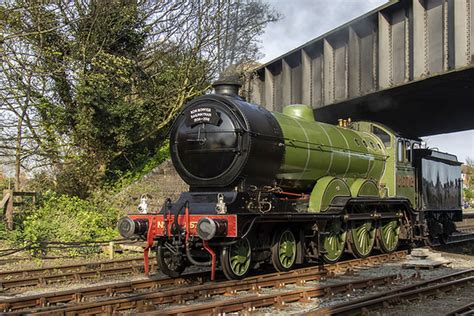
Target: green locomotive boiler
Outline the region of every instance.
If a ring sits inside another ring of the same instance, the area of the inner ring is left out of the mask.
[[[124,238],[144,238],[149,246],[145,251],[146,267],[148,248],[156,249],[159,267],[165,273],[174,277],[180,275],[187,266],[212,266],[212,274],[219,266],[229,279],[243,278],[250,270],[264,263],[271,263],[277,271],[286,271],[303,262],[337,262],[345,253],[364,258],[374,252],[394,252],[400,245],[409,246],[420,245],[436,240],[446,242],[455,228],[455,222],[462,220],[460,164],[455,156],[422,147],[419,139],[406,139],[387,127],[373,122],[343,122],[338,126],[315,121],[312,109],[304,105],[287,105],[281,113],[272,113],[257,105],[246,102],[237,95],[238,87],[228,82],[220,82],[215,85],[216,93],[196,98],[185,106],[173,125],[170,136],[171,157],[177,172],[190,187],[189,192],[183,192],[177,201],[166,203],[161,210],[145,214],[131,214],[121,219],[117,225]]]

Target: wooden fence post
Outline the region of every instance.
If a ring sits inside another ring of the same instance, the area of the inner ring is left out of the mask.
[[[112,241],[110,242],[109,243],[109,259],[113,259],[114,257],[114,247],[115,243]]]
[[[36,197],[36,192],[31,192],[8,190],[3,190],[3,197],[0,203],[0,211],[4,210],[3,211],[3,215],[7,225],[6,227],[9,231],[13,229],[14,219],[14,206],[21,206],[26,204],[25,197],[30,197],[35,205],[37,200]],[[20,200],[15,200],[17,196]]]
[[[8,190],[4,190],[3,193],[3,197],[0,203],[0,209],[3,213],[1,218],[6,220],[7,214],[7,208],[10,198],[10,191]]]
[[[6,202],[5,217],[8,231],[13,229],[13,206],[14,200],[13,191],[9,191],[8,195],[9,195],[7,203]]]

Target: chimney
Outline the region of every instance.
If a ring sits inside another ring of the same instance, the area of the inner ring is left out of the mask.
[[[242,85],[240,80],[238,76],[234,75],[233,76],[229,76],[222,78],[221,78],[216,81],[212,85],[214,89],[216,94],[218,94],[235,97],[239,97],[239,90]]]

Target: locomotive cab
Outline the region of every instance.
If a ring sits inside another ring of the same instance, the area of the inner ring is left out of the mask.
[[[427,148],[423,148],[421,139],[411,139],[403,137],[388,127],[374,122],[354,122],[351,127],[357,130],[370,132],[377,136],[383,143],[388,154],[386,165],[386,170],[393,170],[393,172],[384,172],[379,185],[384,197],[405,198],[409,201],[411,207],[417,214],[422,227],[415,229],[421,234],[432,241],[437,239],[447,243],[450,235],[456,230],[455,222],[462,221],[462,189],[460,163],[454,155]]]
[[[384,146],[387,153],[386,170],[394,170],[394,172],[384,172],[379,183],[383,197],[402,197],[406,198],[410,201],[411,205],[415,206],[417,202],[417,198],[415,192],[416,183],[415,168],[413,162],[413,151],[421,146],[421,140],[404,138],[388,127],[379,123],[362,121],[352,123],[352,128],[360,131],[364,131],[372,133],[380,139]]]

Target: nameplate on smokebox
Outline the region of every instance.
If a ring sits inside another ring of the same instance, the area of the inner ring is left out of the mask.
[[[220,118],[215,109],[216,108],[208,107],[199,107],[191,110],[187,112],[186,121],[186,125],[188,126],[192,126],[203,123],[206,124],[218,125]]]

